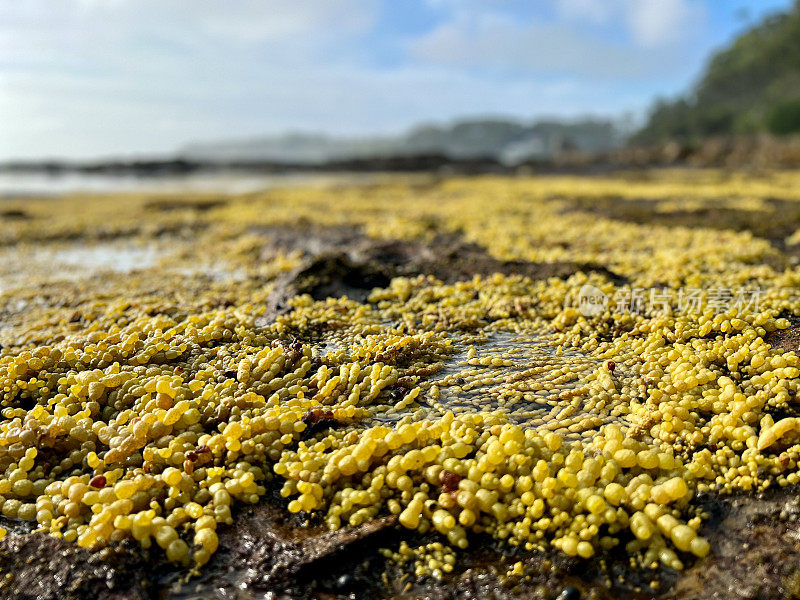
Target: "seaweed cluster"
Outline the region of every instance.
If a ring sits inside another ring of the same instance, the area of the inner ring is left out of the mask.
[[[713,173],[665,173],[634,183],[611,179],[455,179],[431,184],[397,183],[338,189],[289,189],[225,199],[198,213],[195,199],[173,199],[168,212],[152,213],[152,199],[131,195],[126,212],[110,211],[108,197],[62,198],[26,202],[29,220],[0,223],[0,274],[13,281],[12,255],[27,262],[33,280],[0,294],[0,407],[0,512],[8,519],[19,519],[89,549],[131,538],[178,564],[203,566],[218,548],[217,527],[233,524],[237,505],[260,502],[270,489],[279,489],[288,511],[322,519],[332,529],[358,525],[390,513],[408,530],[439,533],[443,542],[388,554],[438,577],[452,569],[454,552],[480,532],[528,550],[553,548],[586,559],[620,546],[640,565],[678,568],[711,550],[702,533],[704,515],[692,501],[697,494],[757,490],[798,483],[799,430],[796,405],[800,359],[769,341],[800,312],[792,293],[800,279],[788,251],[797,235],[774,240],[724,226],[744,209],[754,224],[773,219],[766,198],[798,201],[795,175],[744,178]],[[374,238],[431,239],[458,232],[500,261],[584,264],[563,278],[488,272],[448,283],[428,275],[396,277],[362,301],[290,293],[282,310],[272,310],[286,276],[304,264],[304,250],[275,250],[256,227],[283,224],[301,238],[312,223],[315,227],[358,226]],[[129,272],[63,276],[36,265],[34,248],[66,252],[72,239],[154,245],[163,255],[159,263]],[[627,310],[613,302],[590,314],[580,311],[580,290],[587,285],[611,299],[638,289],[660,294],[658,304]],[[758,305],[722,307],[708,295],[687,310],[676,299],[683,288],[758,291]],[[716,222],[689,227],[660,224],[658,215],[712,208],[718,212]],[[652,223],[623,218],[642,196],[654,202]],[[615,216],[592,213],[589,200],[614,196]],[[76,218],[77,201],[88,208]]]

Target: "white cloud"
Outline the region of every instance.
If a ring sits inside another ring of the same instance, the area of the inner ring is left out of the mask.
[[[235,1],[199,0],[188,3],[183,0],[17,0],[0,3],[0,157],[55,155],[81,155],[173,149],[187,140],[210,133],[223,136],[231,125],[247,119],[257,132],[264,114],[298,106],[305,95],[321,100],[314,92],[315,64],[320,71],[351,61],[351,39],[370,29],[376,17],[377,0],[239,0]],[[290,90],[277,83],[281,74],[307,72],[308,80],[295,79]]]
[[[368,29],[376,16],[377,0],[269,0],[241,0],[231,1],[209,0],[126,0],[19,0],[12,2],[0,2],[0,56],[5,62],[46,63],[53,61],[84,60],[92,64],[102,63],[107,58],[123,58],[134,63],[139,57],[134,53],[146,51],[148,43],[157,42],[187,51],[224,52],[233,46],[284,44],[316,51],[328,51],[334,43]]]
[[[704,19],[704,13],[700,5],[692,3],[687,0],[636,0],[626,2],[626,18],[633,36],[638,42],[647,47],[658,46],[675,42],[685,37],[689,31],[695,30],[699,20]]]
[[[606,23],[614,11],[616,2],[607,0],[555,0],[555,5],[559,13],[565,16],[581,20],[585,20],[596,23]]]
[[[685,39],[700,28],[706,17],[703,4],[698,0],[555,0],[555,6],[560,15],[579,21],[586,21],[597,24],[607,24],[621,21],[625,26],[629,35],[639,45],[646,48],[664,46]]]
[[[240,0],[236,2],[222,2],[218,0],[194,0],[191,11],[196,12],[198,21],[206,30],[235,39],[254,41],[265,39],[287,39],[295,36],[324,34],[332,31],[340,36],[364,30],[372,24],[377,3],[367,0],[269,0]],[[185,6],[185,2],[180,2],[180,6]]]
[[[503,13],[462,13],[424,36],[411,42],[411,53],[420,60],[445,65],[494,69],[518,69],[533,74],[545,74],[558,73],[594,79],[651,77],[664,75],[680,65],[679,56],[672,48],[668,53],[661,48],[651,48],[645,51],[619,41],[597,36],[567,24],[515,19]],[[656,34],[649,31],[650,39]]]
[[[623,43],[588,34],[576,15],[556,25],[513,16],[520,0],[436,0],[443,22],[432,31],[406,40],[391,67],[381,65],[361,37],[374,34],[379,11],[378,0],[174,0],[0,0],[0,158],[51,156],[86,157],[109,154],[169,152],[191,140],[251,136],[290,129],[323,130],[352,135],[396,131],[422,119],[443,119],[483,113],[523,116],[601,114],[645,105],[651,88],[616,84],[655,77],[661,81],[671,65],[681,64],[681,55],[668,45],[638,51]],[[669,39],[652,24],[652,13],[637,16],[642,44]],[[599,13],[591,19],[612,19]]]

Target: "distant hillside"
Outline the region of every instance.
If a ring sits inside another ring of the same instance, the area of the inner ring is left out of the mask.
[[[552,121],[542,121],[531,124],[497,119],[491,120],[457,121],[450,125],[426,125],[417,127],[400,136],[388,137],[345,138],[323,135],[298,133],[239,140],[192,144],[179,151],[180,157],[190,160],[215,161],[266,161],[315,164],[356,159],[421,155],[442,155],[452,159],[490,158],[509,164],[517,164],[529,159],[545,159],[572,150],[588,153],[596,153],[619,147],[622,136],[612,122],[590,119],[567,123]]]
[[[800,0],[788,12],[775,15],[741,35],[729,46],[713,56],[701,79],[688,95],[675,101],[659,101],[654,108],[645,127],[634,136],[634,142],[651,143],[669,139],[692,140],[720,134],[749,134],[765,132],[780,134],[800,132]]]

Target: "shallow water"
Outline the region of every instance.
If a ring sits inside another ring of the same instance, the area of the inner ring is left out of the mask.
[[[41,250],[37,252],[37,260],[50,260],[59,265],[76,268],[90,272],[99,271],[109,271],[125,273],[140,269],[145,269],[153,267],[164,253],[153,246],[128,246],[113,244],[100,244],[96,245],[78,246],[56,252]]]
[[[588,377],[602,367],[604,360],[573,349],[558,349],[547,334],[534,333],[522,334],[504,331],[492,332],[486,342],[475,344],[475,357],[468,359],[469,347],[463,347],[454,355],[431,382],[441,389],[440,405],[457,413],[496,410],[507,415],[512,422],[536,428],[543,427],[556,431],[571,439],[593,432],[600,424],[617,420],[614,414],[585,405],[590,396]],[[585,418],[598,419],[596,426],[583,431],[578,427],[554,427],[566,417],[577,420]],[[553,383],[549,372],[570,363],[570,374]],[[481,365],[482,361],[494,360],[512,363]],[[625,377],[621,371],[616,371],[616,377]]]
[[[103,273],[112,273],[125,274],[154,267],[166,254],[165,250],[153,244],[112,243],[88,244],[80,243],[47,246],[33,249],[16,247],[0,249],[0,293],[11,291],[35,282],[44,283],[81,280]]]

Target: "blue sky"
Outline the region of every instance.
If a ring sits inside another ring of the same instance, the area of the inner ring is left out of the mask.
[[[511,116],[518,118],[643,115],[656,96],[680,94],[696,79],[710,52],[768,13],[790,6],[790,0],[47,0],[0,0],[0,160],[17,158],[117,156],[171,152],[185,143],[302,130],[355,136],[398,132],[416,123],[482,115]]]

